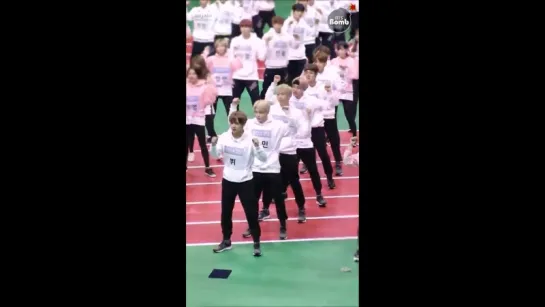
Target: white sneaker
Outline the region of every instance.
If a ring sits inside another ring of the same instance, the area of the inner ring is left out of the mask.
[[[188,160],[189,162],[193,162],[195,159],[194,153],[192,152],[191,151],[188,155]]]

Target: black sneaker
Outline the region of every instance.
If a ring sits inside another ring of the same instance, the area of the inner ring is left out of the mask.
[[[258,217],[258,221],[262,221],[270,218],[270,214],[269,209],[264,209],[259,213]]]
[[[247,238],[251,237],[251,233],[250,229],[247,229],[242,235],[243,238]]]
[[[280,233],[279,238],[280,240],[284,240],[287,239],[287,232],[286,227],[280,227]]]
[[[335,172],[336,176],[342,176],[343,174],[341,163],[336,163],[335,170]]]
[[[260,247],[260,243],[254,243],[254,247],[253,254],[254,257],[260,257],[262,255]]]
[[[307,167],[304,165],[303,166],[300,170],[299,173],[302,174],[306,174],[308,171]]]
[[[335,183],[333,179],[329,179],[327,180],[329,189],[335,189],[336,187]]]
[[[232,248],[231,241],[229,240],[223,240],[217,247],[213,249],[214,254],[215,253],[219,253],[224,251],[229,250]]]
[[[353,258],[355,262],[359,262],[359,251],[358,249],[354,255],[354,258]]]
[[[306,214],[304,209],[300,209],[298,212],[298,223],[305,223],[306,221]]]
[[[319,207],[324,207],[328,204],[327,203],[322,195],[317,195],[316,200],[317,203]]]
[[[206,168],[205,170],[205,174],[210,177],[212,178],[216,177],[216,175],[212,169],[213,168]]]

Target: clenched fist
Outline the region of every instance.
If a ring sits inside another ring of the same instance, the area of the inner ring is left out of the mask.
[[[218,141],[218,137],[215,136],[211,138],[211,144],[212,146],[216,146]]]
[[[312,112],[312,109],[309,107],[307,107],[306,110],[308,116],[310,116]]]
[[[331,93],[331,86],[330,84],[326,84],[324,87],[324,88],[327,93]]]
[[[273,81],[275,84],[279,84],[277,83],[281,80],[281,76],[279,75],[275,75]]]
[[[232,102],[232,105],[237,106],[238,106],[239,102],[240,104],[240,99],[238,98],[234,98]]]
[[[259,147],[259,140],[257,138],[253,138],[252,141],[254,145],[256,148]]]

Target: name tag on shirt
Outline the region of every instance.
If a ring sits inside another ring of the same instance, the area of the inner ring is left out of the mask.
[[[199,101],[199,96],[187,96],[186,99],[186,110],[189,111],[196,112]]]
[[[229,168],[237,170],[242,170],[246,169],[248,163],[247,159],[244,155],[246,149],[242,147],[224,146],[223,151],[223,155],[224,165]]]
[[[271,130],[253,129],[252,134],[253,136],[258,137],[264,150],[270,150],[270,143],[272,134]]]
[[[212,70],[216,84],[217,87],[221,87],[225,85],[230,85],[229,81],[229,77],[231,73],[231,69],[228,67],[214,67]]]

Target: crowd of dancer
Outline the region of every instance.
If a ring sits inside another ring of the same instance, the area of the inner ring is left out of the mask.
[[[327,202],[322,193],[322,185],[316,159],[316,152],[320,158],[329,189],[336,189],[335,176],[343,176],[343,165],[358,165],[358,155],[351,152],[357,145],[356,113],[359,94],[359,37],[357,25],[350,30],[350,37],[347,43],[344,33],[335,33],[328,27],[325,18],[335,9],[347,5],[347,1],[318,1],[298,0],[292,5],[290,17],[275,16],[274,1],[235,0],[218,0],[211,4],[209,0],[200,0],[200,5],[187,13],[187,19],[193,22],[193,32],[186,25],[186,35],[193,40],[192,56],[187,71],[186,124],[186,163],[194,161],[193,143],[197,137],[205,167],[205,176],[216,177],[210,165],[210,156],[223,162],[224,166],[222,183],[221,220],[223,239],[213,252],[221,252],[231,248],[232,216],[235,200],[238,195],[246,216],[248,228],[242,237],[254,239],[254,256],[261,256],[259,221],[270,218],[269,206],[274,201],[280,225],[279,239],[287,239],[287,215],[285,203],[288,185],[292,189],[298,209],[298,223],[306,222],[305,205],[307,198],[299,181],[299,174],[309,173],[315,194],[315,201],[319,207],[325,207]],[[338,104],[342,104],[352,136],[351,141],[341,156],[340,133],[337,126]],[[229,130],[218,136],[214,128],[214,120],[220,99],[228,115]],[[253,108],[253,118],[239,110],[240,97],[244,90],[248,92]],[[265,63],[263,86],[260,91],[257,60]],[[327,150],[328,144],[333,154],[334,168]],[[260,197],[263,203],[262,211],[257,210]],[[268,32],[262,33],[265,22],[270,28]],[[360,253],[356,252],[353,260],[358,261]]]

